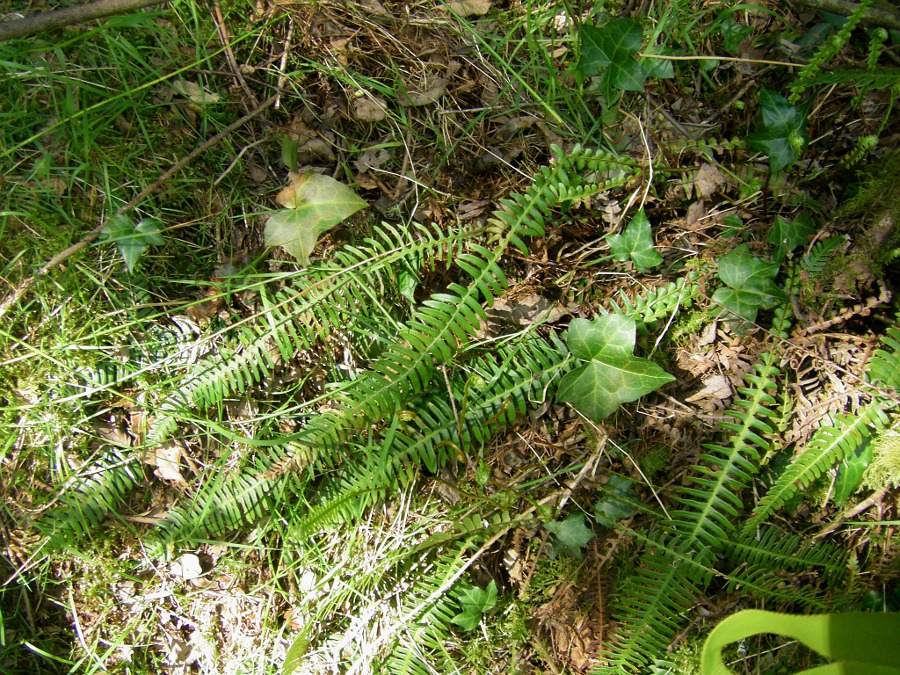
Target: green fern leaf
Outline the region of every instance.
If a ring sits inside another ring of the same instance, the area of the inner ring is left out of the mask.
[[[856,416],[837,415],[835,424],[824,425],[817,429],[804,448],[791,462],[760,500],[742,529],[742,534],[746,536],[750,534],[788,501],[800,490],[807,487],[825,472],[855,452],[870,435],[873,427],[881,428],[888,422],[880,404],[873,404]]]

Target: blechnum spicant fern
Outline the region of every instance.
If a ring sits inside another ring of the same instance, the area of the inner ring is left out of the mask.
[[[500,263],[511,247],[527,253],[526,238],[543,235],[545,224],[558,210],[634,179],[641,169],[631,161],[577,147],[566,153],[556,147],[551,165],[542,168],[527,191],[504,200],[483,229],[464,227],[448,232],[422,226],[384,226],[360,247],[346,247],[330,260],[293,277],[291,285],[271,295],[260,287],[264,308],[257,320],[233,331],[228,349],[198,365],[156,405],[155,421],[140,452],[149,451],[176,432],[181,418],[202,425],[203,416],[270,376],[278,361],[289,362],[299,350],[309,350],[338,331],[353,338],[365,335],[358,359],[363,368],[355,373],[333,373],[330,387],[317,409],[307,405],[292,417],[299,428],[294,434],[255,439],[243,452],[240,469],[229,472],[210,470],[192,500],[171,510],[155,532],[163,548],[222,536],[262,518],[289,493],[297,494],[318,469],[361,466],[354,458],[371,452],[370,445],[380,446],[385,459],[372,495],[387,484],[395,487],[402,447],[409,447],[408,466],[434,468],[448,457],[463,453],[527,406],[536,382],[559,365],[546,362],[548,349],[522,340],[517,360],[532,346],[535,350],[515,364],[524,368],[503,371],[523,378],[509,384],[470,348],[494,299],[505,291],[509,283]],[[443,264],[457,280],[421,303],[406,320],[383,309],[400,297],[396,282],[400,269],[424,269]],[[370,324],[356,330],[362,320],[379,317],[380,333],[372,337]],[[431,438],[430,429],[453,429],[454,438]],[[452,395],[461,399],[446,406],[445,374],[449,376]],[[115,502],[97,495],[104,512]],[[360,446],[360,434],[371,440]]]
[[[839,415],[824,421],[805,446],[799,450],[750,510],[746,505],[748,490],[763,466],[763,456],[771,450],[768,438],[773,436],[780,376],[780,341],[787,339],[791,324],[791,309],[786,301],[774,308],[772,349],[760,356],[727,414],[730,419],[719,424],[725,442],[707,444],[694,470],[672,496],[680,506],[667,517],[660,516],[650,531],[629,531],[645,550],[635,569],[618,589],[613,618],[621,622],[598,673],[639,672],[664,655],[683,622],[678,618],[718,577],[729,591],[740,589],[743,594],[776,605],[798,606],[817,613],[844,609],[852,599],[844,590],[853,570],[848,552],[828,543],[793,534],[771,523],[772,516],[801,490],[856,451],[870,435],[889,426],[888,410],[895,407],[900,383],[900,330],[892,327],[869,362],[868,380],[879,388],[871,391],[871,402],[856,415]],[[816,588],[785,590],[783,571],[801,573],[816,570],[829,592]],[[799,262],[801,268],[822,268],[837,244],[825,244]],[[796,292],[797,266],[789,268],[786,290]]]

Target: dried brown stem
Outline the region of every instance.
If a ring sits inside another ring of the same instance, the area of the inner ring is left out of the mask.
[[[880,26],[900,31],[900,12],[885,6],[871,6],[862,13],[862,22],[871,25]],[[848,0],[799,0],[801,4],[811,8],[845,16],[849,16],[857,10],[858,5]]]
[[[272,96],[250,112],[198,146],[166,171],[130,201],[115,211],[118,216],[132,209],[200,154],[217,143],[274,103],[277,97]],[[106,226],[105,222],[97,226],[76,243],[56,255],[33,275],[22,280],[6,297],[0,305],[0,319],[24,295],[37,279],[47,274],[73,255],[87,247],[98,238]]]
[[[114,15],[131,12],[153,5],[160,4],[166,0],[96,0],[95,2],[85,3],[51,11],[33,14],[17,20],[0,22],[0,41],[6,41]]]

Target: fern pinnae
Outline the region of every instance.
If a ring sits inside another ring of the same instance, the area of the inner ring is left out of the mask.
[[[315,461],[330,465],[339,459],[339,448],[349,434],[373,422],[390,418],[411,398],[427,391],[438,364],[449,362],[474,336],[477,330],[475,319],[484,317],[483,305],[492,303],[494,298],[506,289],[508,282],[498,264],[510,245],[525,246],[522,237],[543,234],[543,223],[562,199],[582,198],[608,187],[595,184],[582,185],[574,170],[576,166],[595,172],[612,165],[609,156],[576,148],[568,157],[555,148],[556,159],[552,167],[544,167],[535,181],[523,195],[516,195],[505,202],[506,208],[495,212],[489,223],[490,234],[487,247],[473,242],[452,261],[472,278],[467,285],[452,284],[445,293],[435,294],[401,327],[395,340],[372,365],[342,391],[335,410],[312,416],[302,430],[292,438],[296,447],[309,449],[315,456]],[[291,460],[292,451],[287,446],[272,451],[258,460],[266,466],[259,474],[259,487],[238,485],[224,488],[225,499],[232,495],[242,500],[245,494],[261,500],[268,491],[283,485],[271,467],[303,468],[308,464]],[[165,523],[163,537],[172,541],[189,517],[180,511],[178,516]],[[199,517],[196,527],[202,529],[205,515],[194,506],[186,511]],[[237,501],[237,510],[250,505],[248,501]]]
[[[680,538],[661,533],[649,536],[635,531],[630,533],[646,546],[647,550],[642,556],[634,574],[618,592],[615,604],[615,615],[619,623],[614,639],[604,657],[605,663],[594,672],[615,675],[631,672],[641,672],[658,654],[666,652],[681,623],[681,615],[709,584],[714,572],[712,567],[713,555],[709,549],[685,544]]]
[[[854,453],[870,435],[873,428],[883,428],[888,421],[880,403],[872,403],[857,416],[837,415],[834,423],[819,427],[801,451],[765,493],[742,528],[742,535],[750,534],[795,495],[800,490],[807,487],[825,472]]]
[[[900,392],[900,328],[891,326],[881,338],[882,346],[875,351],[869,360],[867,366],[867,378],[873,383],[886,385]]]
[[[241,344],[238,350],[224,350],[222,354],[203,364],[159,405],[156,423],[148,435],[148,444],[152,446],[162,442],[177,429],[178,412],[187,404],[202,408],[220,404],[229,393],[243,390],[270,374],[275,364],[269,348],[275,347],[282,360],[289,360],[297,350],[310,349],[315,343],[350,323],[373,303],[372,288],[383,292],[392,283],[395,266],[406,260],[425,255],[430,259],[451,259],[460,252],[464,242],[473,236],[473,230],[463,228],[456,232],[446,233],[412,224],[407,231],[386,225],[365,241],[366,246],[346,246],[335,254],[336,263],[327,263],[305,270],[295,278],[298,288],[280,290],[272,300],[262,287],[260,294],[265,308],[257,325],[240,327],[237,331]]]

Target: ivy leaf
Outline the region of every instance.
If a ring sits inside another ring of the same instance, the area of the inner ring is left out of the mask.
[[[544,528],[555,536],[556,551],[577,559],[582,559],[582,550],[595,535],[584,523],[584,516],[580,511],[561,522],[556,521],[545,523]]]
[[[645,77],[649,78],[672,79],[675,75],[673,61],[669,59],[645,58],[641,58],[640,65]],[[655,55],[670,55],[671,51],[663,45],[650,45],[643,50],[644,55],[650,54]]]
[[[781,265],[774,261],[767,261],[752,255],[746,245],[742,245],[733,252],[721,257],[718,262],[718,277],[728,287],[718,289],[711,298],[747,321],[755,321],[759,309],[767,309],[786,299],[783,291],[777,287],[774,281]]]
[[[273,214],[267,221],[265,229],[265,243],[269,246],[281,246],[303,265],[309,264],[309,256],[315,247],[319,235],[330,229],[367,205],[365,201],[360,198],[347,186],[327,176],[309,172],[293,176],[291,184],[276,196],[276,201],[286,208]]]
[[[643,91],[644,73],[633,54],[640,50],[643,32],[639,24],[630,19],[619,19],[599,27],[583,24],[579,27],[579,38],[581,46],[581,56],[575,68],[587,77],[597,75],[601,69],[605,69],[600,82],[600,90],[609,102],[618,99],[618,91]]]
[[[126,265],[128,272],[132,273],[141,254],[151,245],[162,245],[166,242],[160,232],[161,221],[151,218],[143,219],[136,224],[127,215],[119,214],[111,217],[101,233],[101,238],[106,241],[114,241]]]
[[[750,36],[753,32],[751,28],[737,22],[730,13],[719,21],[719,31],[723,41],[723,46],[727,52],[733,55],[739,55],[741,50],[740,43]]]
[[[452,623],[467,631],[475,629],[479,624],[483,615],[492,609],[497,604],[498,592],[496,584],[492,579],[487,588],[483,589],[473,586],[464,589],[457,599],[463,611],[451,619]]]
[[[612,256],[615,260],[622,261],[633,260],[635,267],[639,272],[643,272],[662,263],[663,259],[654,247],[650,223],[642,209],[631,221],[622,235],[609,235],[605,236],[610,246]]]
[[[635,509],[632,505],[620,498],[632,498],[634,482],[628,478],[612,475],[604,487],[604,492],[610,496],[595,503],[594,510],[595,520],[601,525],[611,529],[615,527],[616,521],[631,517],[634,513]]]
[[[749,135],[746,140],[752,148],[769,156],[771,172],[775,173],[794,163],[797,159],[801,150],[808,145],[810,139],[806,129],[807,120],[805,111],[790,104],[788,100],[776,92],[763,88],[759,92],[759,98],[762,111],[763,129]]]
[[[772,256],[777,260],[783,260],[787,252],[807,243],[808,237],[814,233],[815,229],[810,217],[807,213],[803,213],[792,221],[786,221],[776,215],[775,223],[766,240],[768,244],[776,247],[776,251]]]
[[[615,314],[610,314],[591,321],[580,319],[572,319],[566,340],[571,354],[588,362],[566,374],[560,382],[557,392],[557,400],[570,403],[589,419],[598,422],[610,415],[623,403],[633,401],[675,379],[652,361],[633,355],[636,335],[636,324],[633,319]]]

